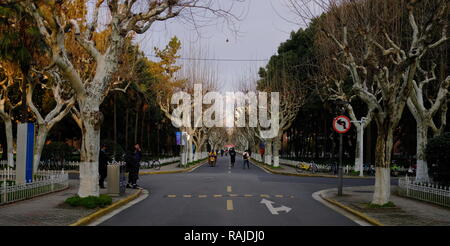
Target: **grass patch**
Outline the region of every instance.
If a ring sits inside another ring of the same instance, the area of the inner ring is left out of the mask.
[[[112,204],[112,198],[107,195],[103,194],[98,197],[94,196],[90,196],[82,198],[77,195],[66,199],[64,203],[68,204],[73,207],[84,207],[90,209],[100,207],[102,208]]]
[[[381,205],[370,203],[367,204],[367,207],[370,208],[376,209],[377,208],[395,208],[396,206],[393,202],[389,202],[387,203],[386,203],[382,205]]]

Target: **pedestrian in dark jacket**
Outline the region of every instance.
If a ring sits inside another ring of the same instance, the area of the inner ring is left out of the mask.
[[[243,154],[243,158],[244,160],[243,164],[243,168],[244,170],[246,165],[249,170],[249,163],[250,155],[249,150],[246,150]]]
[[[233,149],[235,148],[231,148],[229,152],[230,156],[231,167],[232,166],[233,168],[235,163],[236,151]]]
[[[106,179],[107,175],[107,167],[109,160],[110,162],[109,158],[106,153],[106,146],[102,145],[100,150],[99,157],[99,184],[100,188],[105,188],[104,185],[104,180]]]
[[[139,144],[135,144],[133,147],[133,151],[129,153],[128,154],[127,169],[129,169],[129,179],[127,187],[135,189],[140,188],[137,184],[137,180],[139,179],[139,172],[140,164],[142,157],[142,153]]]

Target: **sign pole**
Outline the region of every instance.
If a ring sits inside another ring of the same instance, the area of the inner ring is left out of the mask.
[[[339,155],[339,159],[338,176],[338,196],[342,196],[343,180],[343,167],[342,163],[343,147],[343,135],[341,132],[340,136],[340,140]]]

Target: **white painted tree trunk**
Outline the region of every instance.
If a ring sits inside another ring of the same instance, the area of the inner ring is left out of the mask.
[[[265,164],[270,165],[272,165],[272,140],[267,140],[266,143],[265,150],[265,154],[264,158],[265,158],[264,160]]]
[[[383,205],[389,202],[390,194],[390,168],[388,167],[376,167],[375,169],[376,171],[375,176],[375,191],[374,191],[372,203],[375,204],[379,205]]]
[[[373,197],[372,204],[383,205],[389,202],[390,196],[390,166],[393,144],[393,129],[380,129],[379,127],[378,132],[376,148],[375,184]]]
[[[427,163],[425,159],[425,150],[428,140],[428,126],[421,124],[418,121],[416,130],[417,132],[417,149],[416,156],[417,162],[416,177],[416,181],[424,182],[428,182],[429,180]]]
[[[10,167],[14,167],[14,147],[13,143],[14,143],[13,137],[13,133],[12,124],[11,118],[7,117],[4,117],[5,129],[6,136],[7,142],[7,156],[8,166]]]
[[[100,130],[102,117],[99,108],[99,103],[88,99],[79,107],[85,107],[81,114],[83,130],[82,146],[84,154],[84,160],[80,164],[80,184],[78,194],[80,197],[95,196],[99,196],[99,179],[98,166],[100,142]]]
[[[273,148],[273,166],[275,167],[279,167],[279,152],[281,148],[281,136],[279,136],[274,139]]]
[[[36,173],[38,170],[39,165],[42,153],[45,143],[48,132],[47,128],[43,125],[38,125],[37,135],[36,136],[34,153],[33,166],[34,173]]]

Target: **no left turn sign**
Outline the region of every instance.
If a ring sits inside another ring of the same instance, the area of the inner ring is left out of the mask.
[[[339,116],[333,119],[333,129],[337,132],[342,134],[347,132],[350,130],[351,126],[351,122],[349,118],[345,116]]]

